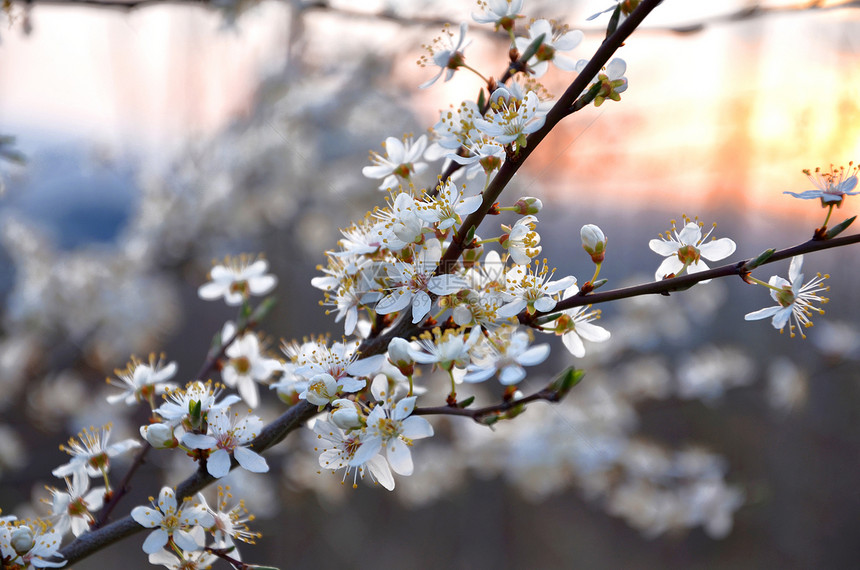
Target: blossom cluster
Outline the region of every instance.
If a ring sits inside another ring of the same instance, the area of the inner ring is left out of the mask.
[[[134,357],[107,382],[123,390],[108,397],[110,404],[148,405],[151,416],[137,438],[109,444],[111,427],[87,429],[62,448],[72,459],[51,472],[65,482],[66,490],[51,489],[51,515],[44,520],[0,519],[1,563],[38,568],[64,566],[59,547],[66,533],[77,537],[104,522],[97,513],[111,500],[110,460],[145,444],[155,449],[180,450],[210,479],[221,479],[236,467],[257,475],[270,469],[257,444],[266,424],[254,411],[261,403],[260,385],[269,386],[287,406],[303,405],[317,414],[311,424],[318,464],[356,486],[361,478],[392,491],[395,477],[414,474],[412,448],[417,440],[433,437],[434,429],[420,404],[438,392],[432,375],[419,373],[422,366],[446,375],[446,411],[467,414],[487,426],[520,415],[529,400],[520,391],[529,368],[547,361],[552,344],[535,340],[539,334],[556,335],[573,358],[585,357],[587,344],[608,341],[611,332],[595,323],[601,312],[579,302],[603,283],[597,280],[609,243],[601,228],[587,223],[579,233],[594,275],[582,285],[573,275],[561,274],[544,257],[537,227],[542,201],[526,196],[502,207],[488,191],[499,169],[529,146],[530,136],[545,128],[552,101],[535,79],[547,72],[550,61],[560,70],[581,73],[589,63],[562,55],[579,46],[583,33],[544,19],[530,22],[524,35],[516,36],[521,0],[488,0],[473,20],[509,32],[512,60],[501,81],[487,80],[488,95],[465,101],[441,115],[430,136],[389,137],[362,172],[388,194],[387,203],[348,228],[312,282],[347,335],[339,342],[321,336],[282,344],[282,359],[268,355],[262,338],[252,331],[268,307],[266,300],[254,309],[250,298],[269,294],[278,282],[264,259],[239,256],[215,265],[197,295],[239,309],[236,320],[225,323],[213,342],[207,370],[220,370],[223,385],[196,377],[182,386],[172,382],[178,366],[152,354],[147,362]],[[624,408],[638,396],[619,387],[613,392],[601,386],[587,392],[588,403],[575,411],[584,430],[603,420],[611,424],[603,456],[572,448],[570,463],[588,464],[592,472],[623,471],[623,483],[592,488],[615,512],[646,532],[659,534],[677,526],[704,526],[712,536],[725,536],[743,496],[723,482],[724,467],[717,457],[694,449],[669,454],[629,440],[631,414]],[[225,552],[238,561],[235,541],[254,542],[243,502],[228,507],[223,489],[213,508],[202,494],[185,497],[166,485],[150,503],[131,509],[131,519],[152,531],[142,545],[151,563],[174,568],[205,568]],[[729,238],[711,239],[698,220],[684,217],[684,226],[648,243],[651,249],[665,258],[654,274],[657,282],[709,270],[707,263],[730,257],[737,247]],[[743,273],[745,281],[767,287],[778,305],[746,315],[747,320],[770,318],[777,329],[807,328],[821,298],[823,276],[803,284],[802,255],[791,260],[788,280],[775,276],[766,284]],[[720,352],[690,358],[675,390],[679,397],[713,400],[727,387],[748,382],[746,368],[725,370]],[[457,41],[448,30],[422,62],[440,69],[422,88],[465,68],[483,77],[466,63],[468,25],[462,24]],[[619,99],[628,87],[625,62],[617,57],[592,78],[581,101],[598,105]],[[856,168],[811,177],[819,189],[794,196],[821,199],[829,214],[817,237],[823,239],[831,210],[857,185]],[[469,409],[476,394],[463,397],[462,384],[477,385],[496,378],[503,403],[486,413]],[[489,238],[476,235],[482,219],[505,212],[516,218]],[[445,175],[423,187],[418,179],[430,160],[446,159]],[[641,508],[642,497],[665,506],[659,517]],[[531,460],[517,476],[546,461],[530,447]],[[573,384],[552,384],[552,398],[560,398]],[[625,16],[637,2],[622,2],[611,10]],[[104,486],[90,488],[92,478],[104,480]]]

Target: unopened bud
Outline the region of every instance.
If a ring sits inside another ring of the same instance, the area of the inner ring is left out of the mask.
[[[18,555],[23,555],[30,551],[35,546],[35,542],[32,529],[27,525],[17,527],[12,531],[10,541],[9,543]]]
[[[339,399],[332,402],[333,411],[330,416],[332,422],[342,429],[346,430],[352,428],[359,427],[361,424],[358,408],[354,401],[346,399]]]
[[[535,214],[540,212],[542,208],[542,203],[540,199],[532,197],[522,197],[514,205],[518,214],[525,215]]]
[[[390,342],[388,347],[389,361],[400,370],[400,372],[407,376],[411,376],[414,371],[414,360],[409,352],[411,348],[409,341],[399,337],[395,337]]]
[[[178,445],[173,433],[173,428],[165,424],[159,423],[142,426],[140,426],[140,435],[154,448],[158,449],[173,448]]]
[[[607,239],[602,231],[598,226],[591,224],[586,224],[581,229],[581,233],[582,245],[585,250],[591,257],[594,263],[601,263],[604,259]]]

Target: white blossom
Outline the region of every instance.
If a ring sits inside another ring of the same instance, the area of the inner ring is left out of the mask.
[[[685,272],[689,274],[705,271],[709,268],[702,258],[712,261],[719,261],[734,253],[737,245],[729,238],[714,239],[706,242],[713,229],[703,236],[701,225],[694,221],[689,221],[679,233],[673,224],[672,233],[667,232],[666,238],[650,240],[649,245],[651,250],[666,257],[655,273],[655,279],[659,281],[668,275],[678,276]],[[705,283],[711,280],[704,280],[700,283]]]
[[[142,545],[143,551],[150,555],[156,553],[166,546],[170,537],[178,547],[186,551],[195,551],[202,547],[191,533],[191,529],[196,526],[211,527],[214,523],[214,517],[201,505],[189,502],[178,505],[173,489],[164,486],[159,493],[158,502],[150,498],[154,508],[139,506],[132,509],[131,516],[137,523],[146,528],[154,528]]]
[[[267,274],[268,268],[268,262],[262,258],[252,262],[245,255],[237,258],[228,258],[224,264],[215,265],[210,272],[211,281],[201,286],[198,290],[198,295],[205,300],[213,300],[223,296],[227,305],[234,306],[239,305],[251,295],[260,296],[268,293],[277,285],[277,277]]]
[[[795,326],[803,339],[805,337],[803,329],[813,326],[810,318],[813,312],[823,313],[823,310],[812,304],[817,302],[826,303],[828,299],[818,295],[830,288],[820,284],[828,277],[819,274],[804,285],[802,271],[803,255],[793,257],[790,264],[788,280],[775,275],[771,277],[768,283],[771,296],[778,304],[776,306],[763,309],[745,315],[745,320],[758,320],[772,317],[772,326],[782,332],[787,323],[791,337],[795,336]]]

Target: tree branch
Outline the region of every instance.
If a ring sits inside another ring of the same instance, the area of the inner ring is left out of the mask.
[[[610,58],[644,19],[663,0],[644,0],[625,21],[621,23],[613,34],[605,39],[590,61],[574,80],[548,113],[543,127],[527,137],[527,145],[519,150],[516,156],[507,158],[484,192],[481,206],[473,213],[467,216],[448,248],[442,256],[436,274],[450,273],[454,268],[464,249],[467,236],[473,227],[477,229],[491,208],[518,170],[534,149],[561,120],[570,114],[570,108]],[[360,353],[365,356],[380,354],[386,350],[389,343],[394,337],[411,338],[420,332],[420,327],[411,323],[411,316],[407,310],[394,325],[385,333],[376,337],[366,339],[359,348]]]
[[[725,277],[734,275],[740,276],[744,273],[743,268],[755,258],[741,261],[700,272],[629,287],[602,292],[574,296],[558,302],[555,308],[547,313],[536,312],[533,316],[524,312],[518,315],[522,324],[530,324],[538,317],[574,307],[607,302],[632,297],[653,294],[666,294],[687,289],[704,280]],[[824,240],[811,240],[798,245],[777,251],[760,265],[764,265],[803,254],[860,243],[860,234]]]
[[[85,533],[58,552],[71,564],[80,560],[111,544],[145,529],[128,515],[99,529]],[[317,413],[317,408],[304,400],[289,409],[274,421],[263,428],[258,436],[249,444],[256,452],[261,453],[283,440],[288,434],[305,424]],[[199,470],[176,487],[176,497],[178,501],[191,496],[213,482],[216,479],[204,471]],[[234,458],[233,467],[237,465]]]

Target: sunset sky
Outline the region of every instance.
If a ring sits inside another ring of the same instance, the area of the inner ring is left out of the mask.
[[[703,3],[668,0],[647,21],[652,28],[705,23],[704,30],[683,35],[659,30],[641,29],[618,54],[627,60],[630,86],[621,103],[586,109],[561,126],[522,175],[525,184],[538,177],[550,195],[611,199],[615,207],[635,208],[653,203],[679,201],[684,209],[740,208],[780,215],[811,212],[809,206],[782,195],[783,190],[801,191],[811,187],[800,171],[860,158],[860,66],[856,66],[860,34],[860,11],[849,9],[779,13],[730,23],[720,17],[750,3],[740,2]],[[244,15],[235,30],[224,30],[218,14],[186,6],[156,6],[125,14],[116,11],[40,6],[32,13],[33,33],[25,38],[18,25],[4,31],[0,48],[0,131],[18,135],[23,149],[58,141],[153,154],[180,145],[184,139],[215,131],[238,114],[246,113],[258,78],[282,64],[288,49],[290,18],[284,6],[267,2]],[[319,57],[348,57],[351,43],[340,40],[346,29],[364,47],[403,48],[394,80],[406,87],[418,85],[428,72],[414,65],[422,45],[439,30],[420,26],[406,27],[329,13],[308,17],[316,44],[303,47]],[[427,125],[436,121],[437,112],[478,87],[476,79],[461,71],[452,81],[415,94],[415,106]],[[466,53],[472,63],[490,71],[499,68],[498,53],[490,51],[486,36],[477,36]],[[570,2],[568,21],[574,26],[607,2]],[[598,46],[601,35],[591,32],[573,56],[586,58]],[[544,77],[551,92],[561,93],[569,76],[553,72]],[[453,3],[450,17],[465,16],[472,7]],[[769,2],[765,6],[788,6],[792,3]],[[393,119],[392,132],[401,127]]]

